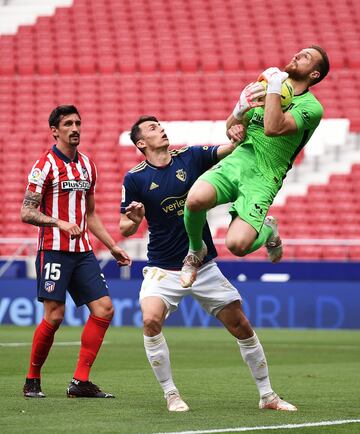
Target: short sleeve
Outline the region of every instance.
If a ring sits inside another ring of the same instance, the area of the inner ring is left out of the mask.
[[[91,179],[91,183],[90,188],[88,193],[90,194],[94,194],[95,192],[96,183],[97,179],[97,169],[95,163],[92,161],[90,161],[92,174]]]
[[[124,179],[122,187],[122,191],[121,204],[120,212],[124,214],[125,212],[125,208],[133,201],[141,201],[136,185],[131,174],[132,173],[127,173]]]
[[[199,164],[201,167],[201,172],[203,172],[209,169],[210,168],[219,161],[217,155],[217,150],[219,146],[193,146],[189,148],[191,150],[193,157],[199,160]]]
[[[294,107],[290,111],[291,115],[293,116],[299,131],[307,129],[310,130],[314,130],[318,125],[323,115],[323,109],[320,103],[315,101],[311,102],[307,102],[306,104],[300,104]]]
[[[30,191],[43,194],[50,180],[51,164],[47,159],[41,159],[36,161],[30,172],[28,176],[28,184],[27,189]]]

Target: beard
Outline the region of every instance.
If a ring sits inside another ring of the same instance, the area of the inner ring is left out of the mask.
[[[69,143],[72,144],[72,145],[77,147],[80,143],[80,135],[78,136],[70,136],[69,139]]]
[[[296,81],[300,81],[306,78],[307,74],[301,73],[298,69],[298,65],[295,63],[291,62],[285,66],[284,71],[288,73],[290,79],[292,79]]]

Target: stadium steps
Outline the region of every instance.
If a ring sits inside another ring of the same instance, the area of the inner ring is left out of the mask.
[[[16,33],[20,25],[34,25],[38,16],[50,16],[54,14],[56,7],[72,6],[73,0],[46,0],[46,3],[42,0],[10,0],[10,2],[0,2],[0,34],[6,34],[8,35]]]
[[[282,205],[286,202],[286,198],[291,195],[297,195],[301,196],[306,195],[309,185],[323,185],[327,184],[331,175],[336,174],[347,174],[351,172],[352,165],[360,162],[360,143],[358,134],[349,134],[349,140],[345,143],[335,152],[325,152],[321,157],[320,165],[314,167],[314,161],[310,160],[305,157],[301,164],[293,167],[284,181],[284,185],[275,198],[274,205]]]

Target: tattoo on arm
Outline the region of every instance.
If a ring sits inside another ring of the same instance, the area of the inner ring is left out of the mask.
[[[43,196],[39,193],[35,193],[28,190],[25,193],[24,199],[23,202],[23,208],[35,208],[35,209],[39,207],[42,197]]]
[[[42,199],[42,194],[38,193],[27,190],[23,202],[21,212],[22,221],[37,226],[48,226],[52,227],[56,226],[57,219],[46,215],[41,212],[38,208],[40,204]]]

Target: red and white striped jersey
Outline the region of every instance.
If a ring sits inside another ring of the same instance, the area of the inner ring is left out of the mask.
[[[87,194],[94,194],[97,175],[95,164],[84,154],[77,152],[75,160],[71,161],[54,146],[49,150],[34,164],[28,179],[27,190],[43,194],[40,206],[41,212],[48,216],[77,224],[82,232],[81,238],[71,239],[69,234],[56,227],[39,227],[38,250],[58,250],[72,252],[84,252],[92,250],[87,226],[86,199]]]

